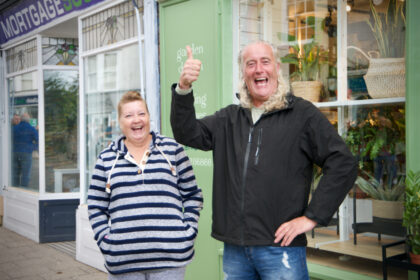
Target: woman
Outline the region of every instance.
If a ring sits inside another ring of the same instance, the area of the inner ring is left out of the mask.
[[[89,219],[94,232],[94,237],[105,259],[105,266],[109,272],[109,279],[184,279],[185,267],[192,259],[194,252],[193,248],[199,215],[203,202],[201,190],[197,186],[192,167],[183,147],[170,138],[162,136],[150,130],[150,118],[147,105],[138,92],[129,91],[123,95],[118,105],[119,126],[123,135],[100,153],[95,166],[88,194]]]

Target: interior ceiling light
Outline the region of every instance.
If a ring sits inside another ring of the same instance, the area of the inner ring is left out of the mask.
[[[383,0],[373,0],[373,4],[375,5],[379,5],[382,4]]]
[[[349,12],[351,11],[354,6],[354,0],[347,0],[346,11]]]

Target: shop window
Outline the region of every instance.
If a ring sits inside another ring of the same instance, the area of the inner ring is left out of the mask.
[[[36,38],[23,43],[6,50],[7,90],[8,90],[10,134],[9,160],[10,164],[9,185],[30,190],[39,191],[39,156],[38,119],[38,85],[37,72],[32,70],[37,64],[37,55]]]
[[[78,144],[78,92],[79,88],[78,71],[72,70],[45,70],[43,74],[44,76],[44,97],[45,119],[45,181],[46,187],[45,191],[50,193],[73,192],[79,192]]]
[[[8,78],[9,103],[10,121],[10,153],[9,157],[10,167],[10,180],[9,185],[35,191],[39,191],[39,156],[38,119],[38,100],[36,72],[27,73]]]
[[[140,85],[139,72],[138,45],[128,45],[128,46],[107,52],[87,57],[85,61],[86,75],[86,86],[85,105],[87,134],[86,141],[87,156],[86,161],[86,166],[89,171],[86,177],[88,186],[91,176],[91,171],[95,164],[97,157],[102,150],[109,145],[110,141],[114,140],[119,134],[117,110],[118,102],[122,94],[129,90],[135,90],[139,91]],[[95,83],[90,80],[95,77]]]
[[[143,35],[144,29],[138,35],[136,15],[131,1],[126,1],[85,17],[81,19],[81,35],[82,39],[81,50],[82,63],[84,71],[84,90],[84,99],[86,152],[84,159],[87,171],[81,184],[85,186],[84,191],[85,198],[95,164],[99,153],[120,135],[118,124],[117,108],[120,97],[126,92],[130,90],[140,91],[140,63],[144,63],[143,59],[139,61],[139,55],[138,39],[144,40]],[[143,1],[138,1],[140,17],[143,17]]]
[[[239,36],[240,46],[246,45],[246,43],[257,40],[263,40],[271,42],[277,49],[282,62],[282,74],[289,80],[291,87],[297,95],[302,95],[314,102],[325,101],[332,101],[337,99],[336,92],[337,57],[336,53],[337,45],[336,33],[337,15],[335,1],[296,0],[260,1],[250,0],[248,1],[240,1],[239,18],[240,32]]]

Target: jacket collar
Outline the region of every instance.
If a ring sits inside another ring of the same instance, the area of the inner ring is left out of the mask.
[[[281,104],[276,104],[277,106],[273,107],[275,108],[263,114],[266,114],[272,113],[288,109],[292,109],[299,98],[294,95],[293,94],[292,92],[288,92],[285,96],[285,99],[284,106],[281,106]],[[236,93],[236,96],[240,102],[242,97],[240,93]],[[241,102],[240,106],[249,110],[249,112],[251,108],[246,107],[248,106],[243,106],[243,103]],[[278,98],[274,100],[281,100]],[[269,102],[271,100],[269,100],[265,102]]]

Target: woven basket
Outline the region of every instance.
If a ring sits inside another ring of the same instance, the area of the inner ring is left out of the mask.
[[[364,78],[368,90],[368,94],[373,98],[380,98],[401,97],[405,96],[405,58],[370,58],[370,62],[368,70]]]
[[[372,215],[376,217],[382,218],[395,219],[402,219],[403,217],[404,206],[402,201],[386,201],[382,200],[372,199]]]
[[[319,81],[295,81],[297,82],[292,82],[291,86],[293,91],[293,95],[301,97],[312,102],[318,102],[320,98],[320,95],[322,87],[322,83]]]

